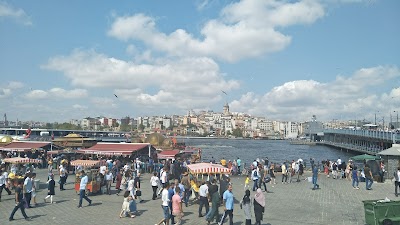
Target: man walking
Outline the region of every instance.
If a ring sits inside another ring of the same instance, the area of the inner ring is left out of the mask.
[[[373,183],[372,174],[372,173],[368,165],[366,164],[365,163],[364,171],[366,186],[366,190],[372,190],[372,188],[371,188]]]
[[[11,192],[7,186],[8,173],[6,172],[2,172],[4,171],[0,170],[0,203],[1,201],[1,195],[4,188],[7,191],[8,195],[11,195]]]
[[[395,196],[398,197],[398,186],[400,189],[400,166],[399,168],[398,166],[397,171],[394,172],[395,184]]]
[[[257,167],[255,167],[252,172],[251,176],[251,180],[252,179],[254,183],[253,182],[253,186],[252,190],[255,191],[257,188],[258,190],[258,183],[259,175],[258,177]]]
[[[285,163],[283,163],[281,167],[282,177],[282,184],[287,183],[288,176],[287,172],[287,168]],[[255,191],[254,189],[253,191]]]
[[[317,184],[318,176],[318,166],[317,168],[314,164],[314,167],[312,169],[312,182],[314,186],[313,186],[312,190],[314,190],[319,189],[319,185]]]
[[[206,210],[206,215],[209,211],[208,193],[208,185],[204,182],[206,181],[202,181],[202,184],[199,189],[199,197],[200,195],[199,204],[199,217],[203,217],[202,212],[203,205],[205,206]]]
[[[63,165],[60,165],[59,173],[60,177],[60,191],[66,190],[64,188],[64,185],[66,181],[66,171]]]
[[[32,208],[32,205],[31,207],[30,202],[32,197],[33,185],[31,177],[32,179],[32,174],[30,173],[28,173],[27,176],[24,181],[24,185],[23,187],[25,198],[27,202],[28,208]]]
[[[86,191],[88,180],[88,178],[85,172],[82,169],[81,174],[80,191],[80,196],[78,208],[82,208],[82,201],[83,197],[87,202],[88,200],[89,205],[87,206],[91,206],[92,202],[86,195]]]
[[[25,212],[23,200],[23,195],[22,186],[23,182],[22,180],[18,180],[18,184],[15,190],[15,203],[16,203],[14,208],[9,218],[9,221],[13,221],[14,220],[14,216],[17,210],[20,209],[23,216],[24,216],[25,220],[31,220],[27,215]]]
[[[236,161],[237,165],[238,171],[239,176],[241,173],[241,169],[240,171],[241,167],[241,160],[238,156]]]
[[[226,217],[229,216],[229,225],[233,225],[233,215],[234,203],[234,199],[232,191],[232,186],[233,185],[229,184],[228,188],[229,189],[224,192],[223,197],[224,213],[218,225],[222,225],[223,224]]]

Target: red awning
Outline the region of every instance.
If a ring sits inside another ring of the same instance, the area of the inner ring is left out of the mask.
[[[148,149],[150,145],[151,144],[141,143],[97,143],[97,144],[87,149],[83,149],[76,151],[88,154],[109,155],[129,155],[133,153],[134,152],[144,149]]]
[[[51,142],[41,142],[29,141],[23,142],[15,141],[17,142],[12,142],[9,144],[1,148],[0,149],[0,150],[7,151],[25,151],[29,150],[42,148],[46,146],[51,144]]]
[[[157,154],[158,159],[174,159],[176,154],[177,154],[181,151],[177,150],[165,150]]]

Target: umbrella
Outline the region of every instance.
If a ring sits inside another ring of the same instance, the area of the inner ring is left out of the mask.
[[[378,160],[381,158],[378,156],[369,155],[367,154],[362,154],[364,155],[360,155],[349,158],[355,161],[371,160]]]

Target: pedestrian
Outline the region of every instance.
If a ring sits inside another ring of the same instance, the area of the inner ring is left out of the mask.
[[[203,217],[202,213],[202,209],[204,205],[205,207],[206,211],[206,215],[209,211],[208,193],[209,195],[208,187],[208,183],[207,185],[205,181],[202,181],[201,185],[199,189],[199,217]]]
[[[132,197],[131,198],[130,193],[129,191],[125,191],[124,196],[124,198],[121,211],[119,215],[119,216],[121,219],[123,215],[129,214],[131,218],[135,218],[135,215],[131,214],[129,206],[129,201],[130,201]]]
[[[359,189],[359,184],[358,175],[357,166],[354,166],[353,170],[352,171],[352,185],[354,189]]]
[[[187,207],[188,207],[189,199],[191,191],[189,190],[191,189],[190,178],[187,171],[182,174],[183,176],[181,180],[181,184],[182,183],[184,187],[184,191],[183,200],[186,206]]]
[[[172,197],[173,197],[175,193],[174,189],[175,191],[175,183],[168,183],[169,187],[168,192],[168,200],[169,198],[168,204],[170,212],[169,216],[171,220],[171,224],[175,224],[174,219],[175,218],[172,213]]]
[[[219,223],[219,225],[223,224],[226,217],[229,216],[229,225],[233,225],[233,217],[234,201],[234,197],[232,191],[232,186],[230,183],[228,186],[228,189],[224,192],[223,197],[224,213]]]
[[[216,180],[214,179],[211,186],[209,188],[209,194],[211,197],[212,206],[210,211],[209,212],[206,216],[206,220],[208,224],[209,225],[214,219],[215,217],[215,221],[219,221],[219,212],[220,196],[218,192],[218,187],[216,184]]]
[[[244,190],[248,190],[249,188],[250,179],[249,175],[247,175],[245,180],[244,189]]]
[[[256,191],[256,190],[258,187],[258,181],[259,177],[257,169],[257,167],[254,167],[252,172],[251,174],[251,178],[253,181],[253,186],[252,190],[255,191]]]
[[[141,174],[139,171],[134,179],[135,197],[134,195],[135,199],[139,199],[140,204],[142,201],[143,203],[142,197],[141,199],[142,193],[140,189],[140,178]]]
[[[66,190],[64,189],[64,185],[66,182],[66,170],[63,165],[60,165],[59,170],[60,179],[59,181],[60,187],[60,191]]]
[[[55,194],[55,186],[54,175],[50,175],[50,177],[48,181],[47,180],[48,188],[48,195],[44,198],[44,202],[46,203],[46,199],[50,198],[50,203],[55,203],[55,201],[53,201],[53,197]]]
[[[36,173],[32,173],[32,179],[31,177],[32,185],[32,198],[34,206],[37,206],[38,205],[36,201],[36,186],[35,181],[34,183],[36,177]]]
[[[116,183],[115,188],[117,192],[116,195],[120,195],[119,194],[121,190],[122,175],[120,171],[118,170],[116,173],[116,177],[115,179]]]
[[[318,169],[315,165],[312,169],[312,182],[314,186],[313,186],[312,190],[314,190],[319,189],[319,185],[317,184],[318,176]]]
[[[1,201],[1,196],[3,189],[7,191],[5,192],[7,192],[9,196],[10,195],[12,194],[8,187],[8,181],[7,183],[8,178],[8,174],[5,170],[4,173],[0,168],[0,203]]]
[[[163,219],[158,223],[154,225],[160,225],[164,224],[165,225],[169,225],[169,221],[170,213],[169,204],[170,200],[168,197],[169,193],[168,189],[169,190],[170,185],[171,184],[167,183],[164,188],[161,195],[162,195],[161,200],[162,198],[162,206],[161,204],[163,211]]]
[[[270,182],[274,185],[276,185],[276,181],[275,170],[275,164],[271,164],[269,171],[269,176],[270,174],[271,180],[274,182]]]
[[[172,198],[172,210],[174,217],[175,215],[176,221],[175,225],[180,225],[183,215],[182,203],[182,199],[180,195],[181,190],[180,187],[175,187],[175,193],[173,197]]]
[[[241,167],[241,160],[238,156],[236,161],[237,167],[237,174],[240,175],[241,173],[241,169],[240,171]]]
[[[287,168],[284,162],[281,166],[282,178],[282,184],[288,183],[287,182],[288,177],[287,174]]]
[[[245,225],[251,225],[251,203],[250,194],[250,190],[246,189],[248,190],[245,190],[245,194],[240,203],[240,208],[244,210],[245,218]]]
[[[366,186],[366,190],[372,190],[373,179],[371,178],[373,177],[372,174],[371,170],[367,164],[366,163],[364,167],[364,171]]]
[[[268,192],[266,185],[265,178],[266,180],[266,170],[264,170],[264,168],[260,163],[259,170],[259,182],[258,186],[260,189],[263,185],[264,187],[264,191],[267,192]]]
[[[152,200],[155,200],[157,197],[157,191],[159,184],[160,186],[160,181],[158,177],[157,176],[157,172],[154,172],[152,177],[150,179],[150,183],[152,187],[153,193]]]
[[[264,194],[263,194],[261,189],[259,188],[256,193],[254,197],[254,210],[256,222],[255,225],[261,225],[261,221],[263,220],[263,214],[265,210],[265,198]]]
[[[107,170],[106,173],[105,177],[106,185],[106,193],[110,195],[111,195],[111,187],[113,180],[113,175],[111,171],[112,170]]]
[[[24,181],[23,190],[24,188],[24,196],[27,202],[28,208],[32,208],[32,206],[30,204],[32,196],[33,186],[32,179],[32,174],[30,173],[28,173]]]
[[[398,188],[400,188],[400,166],[399,168],[398,166],[397,171],[395,171],[393,175],[394,175],[395,185],[395,195],[396,197],[400,196],[398,194]]]
[[[88,176],[86,174],[82,169],[81,174],[80,188],[79,193],[80,195],[78,208],[82,208],[82,200],[85,199],[90,204],[87,206],[91,206],[92,204],[92,200],[91,200],[86,196],[86,192],[88,180]]]
[[[13,221],[14,220],[14,216],[17,210],[20,209],[23,216],[24,216],[25,220],[31,220],[27,215],[25,212],[23,196],[23,185],[24,181],[22,180],[18,180],[17,186],[15,189],[15,206],[11,214],[10,213],[9,221]]]

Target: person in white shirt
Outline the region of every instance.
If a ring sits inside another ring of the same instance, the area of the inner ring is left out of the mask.
[[[66,181],[66,171],[64,167],[62,166],[64,165],[60,165],[59,170],[60,180],[59,184],[60,182],[60,191],[66,190],[64,188],[64,185]]]
[[[202,181],[202,183],[199,189],[199,197],[200,195],[199,204],[199,217],[203,217],[202,212],[203,205],[205,206],[206,210],[206,215],[209,211],[209,207],[208,194],[208,187],[209,183],[208,181],[206,185],[206,182]]]
[[[11,191],[9,189],[7,185],[8,173],[4,171],[4,173],[1,169],[0,172],[0,203],[1,201],[1,195],[4,188],[7,191],[8,195],[11,195]]]
[[[80,191],[80,196],[78,208],[82,208],[82,199],[85,199],[90,204],[87,206],[91,206],[92,202],[86,195],[86,190],[88,181],[88,177],[84,171],[82,169],[81,174]]]
[[[162,205],[164,218],[158,223],[154,225],[160,225],[162,224],[169,225],[170,211],[169,206],[169,202],[170,200],[168,195],[168,190],[170,186],[168,182],[163,189],[162,194]]]
[[[111,194],[111,185],[113,181],[113,173],[112,175],[111,171],[107,171],[105,176],[106,184],[106,191],[110,196]]]
[[[160,183],[160,181],[158,177],[157,176],[157,172],[154,172],[153,175],[150,180],[150,183],[152,187],[153,193],[152,200],[155,200],[157,197],[157,190]]]

